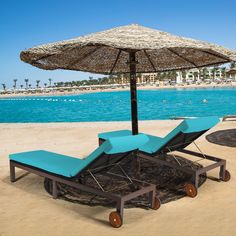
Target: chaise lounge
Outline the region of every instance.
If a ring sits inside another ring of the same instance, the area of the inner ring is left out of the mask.
[[[149,141],[139,148],[139,151],[137,155],[139,158],[143,158],[153,162],[172,167],[185,172],[191,174],[192,178],[191,181],[185,184],[184,189],[187,195],[191,197],[196,197],[199,184],[199,179],[200,175],[207,173],[206,172],[218,167],[220,167],[219,176],[221,180],[226,181],[230,181],[230,173],[226,169],[226,161],[222,159],[212,156],[204,154],[197,145],[194,141],[218,123],[219,119],[216,117],[201,117],[203,118],[187,119],[183,121],[174,129],[167,135],[163,138],[150,135],[146,135],[149,137]],[[194,170],[187,165],[182,165],[178,159],[178,157],[173,153],[171,153],[175,151],[187,154],[214,162],[215,163]],[[118,130],[120,131],[115,131],[103,133],[99,133],[99,143],[100,145],[106,140],[111,137],[117,137],[121,136],[130,135],[132,131],[126,130]],[[194,144],[199,152],[189,151],[191,150],[186,149],[190,144]],[[174,159],[175,163],[164,160],[167,154],[171,155]]]
[[[156,189],[155,185],[146,183],[139,180],[130,178],[119,165],[120,161],[133,154],[138,148],[146,143],[150,139],[145,135],[141,134],[136,136],[129,136],[112,138],[107,140],[86,158],[84,159],[80,159],[55,153],[41,150],[12,154],[9,156],[10,162],[10,178],[13,183],[20,178],[16,178],[15,167],[19,168],[49,179],[52,181],[52,192],[53,198],[58,198],[58,192],[57,183],[61,183],[78,189],[84,191],[113,200],[116,205],[116,211],[110,213],[109,220],[110,224],[114,227],[120,227],[123,223],[123,210],[125,202],[142,195],[148,195],[148,206],[153,209],[158,209],[160,206],[160,201],[156,196]],[[119,189],[110,189],[106,190],[99,182],[96,175],[99,171],[111,178],[126,179],[129,192],[123,195]],[[112,166],[116,165],[121,168],[122,175],[116,174],[109,171]],[[97,188],[92,187],[86,182],[88,175],[97,183]]]

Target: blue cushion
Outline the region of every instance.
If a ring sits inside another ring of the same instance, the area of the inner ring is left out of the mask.
[[[158,151],[173,138],[180,132],[185,133],[191,133],[203,131],[206,131],[214,126],[219,122],[219,118],[217,117],[203,117],[199,118],[191,119],[186,119],[182,122],[173,130],[167,135],[163,138],[155,137],[156,136],[151,137],[148,134],[149,140],[149,142],[139,148],[139,150],[147,153],[152,154]]]
[[[186,119],[183,121],[167,135],[163,138],[157,136],[147,135],[150,141],[146,143],[142,146],[140,146],[139,150],[147,153],[152,154],[156,152],[160,149],[180,132],[185,133],[191,133],[203,131],[206,131],[214,126],[220,121],[218,117],[213,116],[211,117],[203,117],[192,119]],[[106,139],[110,137],[126,135],[132,131],[126,130],[121,130],[119,131],[115,131],[103,133],[99,134],[99,138],[100,137],[106,140]]]
[[[216,125],[220,120],[219,118],[215,116],[210,116],[212,117],[203,117],[192,119],[186,119],[184,122],[186,123],[186,127],[184,131],[183,129],[183,133],[190,133],[202,131],[210,129]]]
[[[19,162],[20,163],[28,165],[45,170],[46,171],[60,175],[67,177],[71,177],[76,175],[79,171],[80,167],[83,162],[83,160],[76,158],[55,153],[41,150],[36,151],[24,152],[20,153],[12,154],[9,156],[10,160]]]
[[[98,137],[105,140],[115,137],[127,136],[132,135],[132,132],[129,130],[117,130],[119,131],[114,131],[106,132],[98,134]]]
[[[41,150],[12,154],[9,156],[10,160],[15,161],[41,169],[49,172],[67,177],[72,177],[76,175],[86,168],[86,167],[96,159],[100,157],[104,153],[108,154],[125,153],[137,149],[141,146],[148,142],[149,138],[143,134],[139,135],[113,138],[109,139],[105,142],[88,156],[88,157],[84,159],[80,159],[51,152]],[[112,158],[112,156],[109,157]]]
[[[139,148],[140,151],[151,154],[153,153],[161,147],[165,141],[163,138],[155,136],[149,135],[147,135],[149,139],[149,142],[148,142]]]
[[[118,137],[112,138],[107,140],[108,142],[108,144],[105,150],[103,151],[107,154],[123,153],[138,149],[146,143],[149,142],[149,138],[147,135],[143,134],[138,134],[140,135],[133,135]],[[106,143],[105,141],[104,143]]]

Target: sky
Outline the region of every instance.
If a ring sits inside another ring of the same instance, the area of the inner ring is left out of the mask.
[[[48,78],[52,78],[54,82],[87,79],[91,74],[83,72],[59,70],[47,71],[34,67],[21,61],[19,57],[21,51],[31,47],[46,43],[64,40],[99,31],[115,27],[134,23],[168,32],[174,34],[202,40],[218,44],[236,50],[236,19],[235,14],[236,4],[236,0],[129,0],[42,0],[38,1],[30,0],[0,0],[0,84],[5,83],[8,88],[12,87],[14,78],[18,80],[17,85],[24,84],[24,79],[29,79],[31,84],[34,86],[36,80],[41,80],[41,83],[48,83]],[[99,76],[98,75],[92,75],[95,79]]]

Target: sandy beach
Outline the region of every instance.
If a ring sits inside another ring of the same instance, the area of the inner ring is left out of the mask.
[[[12,153],[38,149],[42,149],[82,158],[98,146],[97,133],[112,130],[130,128],[130,122],[100,122],[98,123],[58,123],[36,124],[0,124],[0,138],[1,142],[0,157],[0,187],[1,191],[0,200],[0,235],[95,235],[178,235],[216,235],[236,235],[235,223],[236,219],[236,201],[235,197],[236,191],[236,148],[225,147],[207,142],[204,136],[198,139],[197,142],[205,153],[227,159],[227,168],[231,171],[232,178],[230,182],[219,182],[208,179],[200,189],[197,197],[193,199],[186,197],[179,200],[165,204],[157,211],[140,209],[139,208],[125,209],[123,227],[115,229],[108,225],[108,215],[113,209],[102,207],[91,207],[67,202],[59,199],[55,200],[43,189],[43,178],[30,174],[13,184],[9,180],[8,154]],[[181,121],[140,121],[140,131],[163,136]],[[225,130],[236,126],[235,121],[228,121],[219,124],[207,133],[211,133],[217,130]],[[208,174],[216,177],[218,170],[214,170]],[[17,174],[23,174],[22,170],[17,170]],[[189,147],[194,150],[193,146]]]

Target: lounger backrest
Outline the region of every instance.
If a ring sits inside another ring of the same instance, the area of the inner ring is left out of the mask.
[[[177,134],[177,135],[164,145],[160,151],[162,153],[166,153],[171,151],[175,151],[183,149],[189,145],[193,142],[208,130],[204,130],[204,131],[195,132],[191,133],[185,133],[181,132]]]
[[[141,146],[148,142],[149,138],[145,135],[144,134],[140,134],[138,135],[131,135],[123,137],[118,137],[112,138],[107,140],[93,152],[85,159],[83,161],[83,172],[89,169],[93,169],[96,168],[110,164],[113,164],[118,162],[123,158],[125,157],[131,152],[138,149]]]
[[[200,117],[202,118],[191,119],[187,119],[182,122],[171,132],[166,136],[163,139],[161,145],[157,146],[157,151],[156,149],[155,154],[160,153],[165,153],[170,151],[179,150],[184,148],[194,141],[204,133],[214,126],[219,122],[219,118],[217,117]]]

